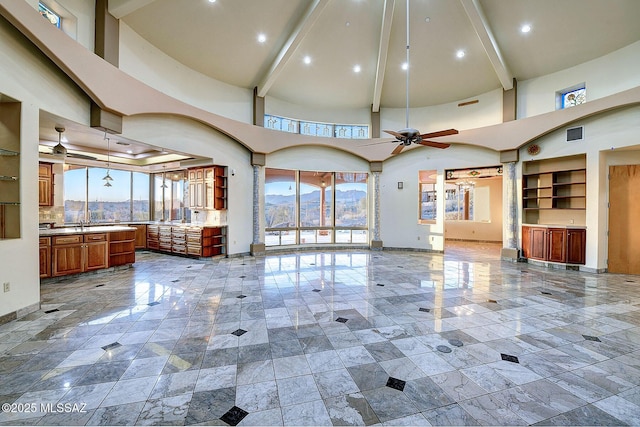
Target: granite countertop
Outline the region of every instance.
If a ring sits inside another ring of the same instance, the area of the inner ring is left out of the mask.
[[[58,228],[40,229],[39,232],[40,237],[63,235],[79,234],[102,233],[107,232],[130,231],[135,231],[137,228],[123,225],[97,225],[95,226],[85,226],[82,228],[79,226],[74,226]]]

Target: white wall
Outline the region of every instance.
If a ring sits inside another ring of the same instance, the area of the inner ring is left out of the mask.
[[[562,90],[580,83],[586,83],[587,101],[597,99],[639,86],[640,82],[640,75],[637,71],[640,67],[640,41],[596,59],[555,73],[532,79],[518,82],[518,97],[517,114],[518,118],[530,117],[555,110],[555,92]]]
[[[120,23],[119,68],[128,74],[146,84],[179,100],[207,111],[239,121],[246,123],[252,123],[252,106],[253,94],[251,90],[241,88],[224,83],[206,76],[187,67],[162,52],[141,37],[122,21]]]
[[[380,184],[381,210],[381,237],[385,247],[423,249],[439,251],[444,250],[444,169],[450,169],[493,166],[500,164],[498,153],[492,150],[462,145],[454,145],[444,150],[427,147],[416,147],[385,162]],[[419,170],[437,170],[438,176],[436,186],[439,204],[436,224],[418,224],[419,206]],[[403,190],[398,189],[397,182],[403,182]]]
[[[21,152],[20,161],[21,217],[21,239],[0,240],[0,283],[11,282],[11,292],[0,294],[0,316],[27,308],[31,309],[40,302],[38,248],[38,191],[37,174],[39,131],[39,112],[41,108],[54,113],[88,125],[89,121],[89,102],[86,96],[79,90],[47,60],[43,60],[41,54],[5,21],[0,19],[0,51],[3,57],[11,60],[0,60],[0,93],[15,99],[21,102]]]

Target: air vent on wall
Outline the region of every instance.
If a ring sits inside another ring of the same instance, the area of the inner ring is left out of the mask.
[[[583,139],[583,126],[578,126],[580,127],[576,127],[567,129],[566,134],[566,141],[569,142],[573,142],[578,141]]]

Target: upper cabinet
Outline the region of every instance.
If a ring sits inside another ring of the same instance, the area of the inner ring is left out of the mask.
[[[5,102],[0,104],[0,239],[20,238],[20,118],[20,104],[16,102]]]
[[[48,163],[39,163],[39,178],[38,182],[39,194],[39,206],[53,206],[53,184],[54,180],[53,171],[53,165]]]
[[[523,163],[523,187],[522,191],[523,223],[528,224],[563,225],[573,224],[586,225],[586,155],[579,155],[552,159],[527,162]]]
[[[224,166],[211,166],[209,167],[188,169],[189,189],[189,208],[193,209],[212,210],[222,210],[226,209],[227,203],[227,181],[226,172],[227,168]]]

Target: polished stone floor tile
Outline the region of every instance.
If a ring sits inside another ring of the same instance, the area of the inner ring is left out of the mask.
[[[244,256],[196,260],[141,251],[133,268],[52,280],[41,285],[42,309],[0,327],[0,403],[83,404],[84,412],[55,413],[45,406],[34,412],[1,411],[0,425],[515,425],[640,425],[640,300],[626,276],[544,269],[530,264],[501,262],[499,244],[447,243],[445,255],[418,252],[354,250],[280,253],[257,257]]]

